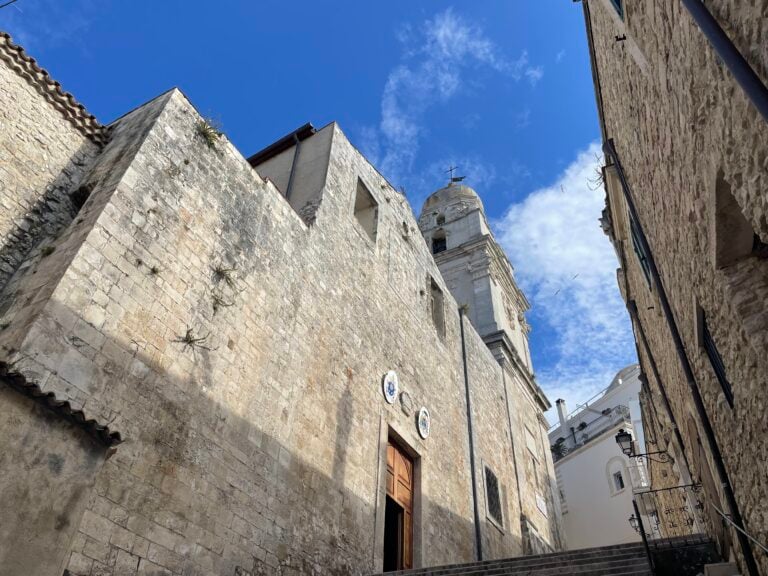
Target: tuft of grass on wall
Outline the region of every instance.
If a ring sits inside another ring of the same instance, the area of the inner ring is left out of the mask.
[[[195,129],[197,134],[209,148],[216,150],[220,140],[223,135],[218,122],[208,118],[202,118],[196,122]]]

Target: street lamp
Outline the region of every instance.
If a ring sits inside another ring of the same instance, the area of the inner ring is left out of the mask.
[[[629,518],[628,520],[630,525],[635,532],[639,533],[639,524],[638,519],[635,515],[634,512]]]
[[[632,456],[634,449],[632,442],[632,435],[621,428],[615,437],[616,442],[626,456]]]
[[[670,455],[665,451],[657,451],[646,453],[636,454],[634,450],[634,445],[631,434],[623,429],[620,429],[616,435],[615,440],[621,450],[626,456],[636,458],[645,458],[657,462],[665,463],[670,461]],[[652,458],[652,456],[657,454],[658,458]]]

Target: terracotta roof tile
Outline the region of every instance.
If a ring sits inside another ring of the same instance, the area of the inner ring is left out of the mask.
[[[120,432],[111,431],[107,425],[99,424],[96,420],[87,418],[82,410],[76,410],[72,408],[69,402],[57,399],[54,393],[42,391],[38,385],[27,380],[24,375],[12,371],[11,367],[5,362],[0,361],[0,383],[5,383],[19,392],[27,396],[80,427],[108,447],[114,446],[122,442]]]
[[[80,132],[98,145],[102,145],[108,140],[108,129],[104,126],[79,103],[75,99],[73,95],[63,90],[60,84],[51,78],[48,72],[39,66],[34,58],[28,55],[22,47],[13,43],[10,35],[0,30],[0,59],[30,84]]]

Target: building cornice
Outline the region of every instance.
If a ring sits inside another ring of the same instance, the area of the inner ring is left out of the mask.
[[[517,285],[512,274],[512,267],[502,248],[498,244],[492,235],[487,234],[478,238],[449,249],[434,255],[435,262],[439,265],[450,262],[458,254],[472,254],[482,250],[486,252],[486,257],[490,264],[487,268],[494,272],[493,276],[506,286],[508,290],[515,298],[520,309],[524,311],[530,310],[530,304],[526,297]]]
[[[7,64],[9,68],[25,80],[68,121],[84,136],[96,144],[101,146],[106,143],[108,136],[108,129],[104,126],[77,101],[72,94],[64,91],[59,83],[51,78],[48,72],[37,64],[36,60],[27,54],[22,47],[13,43],[10,35],[0,30],[0,59]]]
[[[530,371],[518,353],[508,336],[504,330],[484,336],[483,340],[489,348],[494,352],[494,356],[501,362],[502,359],[509,363],[521,377],[528,391],[532,396],[543,411],[547,411],[551,408],[551,404],[546,395],[536,381],[534,374]],[[501,360],[497,354],[497,351],[502,355]]]

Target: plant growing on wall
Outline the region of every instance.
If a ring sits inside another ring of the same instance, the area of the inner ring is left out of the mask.
[[[202,118],[196,122],[195,127],[196,133],[210,149],[216,149],[219,141],[223,133],[220,129],[219,123],[209,118]]]
[[[233,305],[233,302],[227,302],[221,294],[217,292],[213,292],[212,297],[212,303],[214,316],[218,311],[218,310],[224,307],[229,307]]]
[[[181,343],[184,343],[184,351],[188,348],[198,348],[213,351],[217,348],[212,348],[208,345],[207,341],[209,334],[199,337],[194,336],[193,329],[188,327],[185,334],[171,341]]]
[[[230,289],[237,290],[235,273],[237,272],[236,266],[228,268],[221,264],[219,264],[213,268],[214,281],[217,283],[224,282]]]
[[[559,437],[550,447],[554,457],[557,458],[561,458],[567,453],[567,449],[565,445],[565,438]]]

